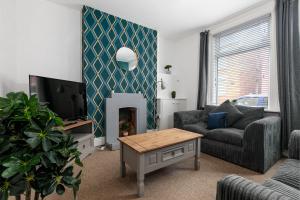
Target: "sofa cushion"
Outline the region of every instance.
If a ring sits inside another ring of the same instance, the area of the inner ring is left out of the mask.
[[[287,161],[285,161],[283,165],[282,164],[276,174],[271,178],[278,181],[279,181],[296,189],[300,190],[300,160],[292,159],[287,159]]]
[[[233,106],[229,100],[227,100],[215,109],[211,111],[211,113],[224,112],[228,113],[227,116],[228,121],[228,125],[229,127],[233,125],[232,124],[244,116],[243,115],[234,105]]]
[[[208,114],[213,110],[217,108],[217,106],[213,105],[205,105],[204,109],[204,113],[205,112],[203,116],[204,116],[202,119],[202,121],[207,122],[208,120]]]
[[[204,122],[197,122],[199,123],[192,124],[188,124],[183,126],[183,129],[188,131],[195,132],[201,134],[206,135],[209,130],[207,128],[207,124]]]
[[[300,196],[300,191],[296,189],[278,181],[270,179],[267,179],[262,185],[269,188],[290,198],[293,200],[299,200]]]
[[[264,116],[264,108],[262,107],[254,107],[240,106],[236,106],[241,113],[243,113],[243,117],[235,122],[232,126],[233,127],[239,129],[244,129],[251,123],[255,121],[263,118]]]
[[[204,109],[207,113],[207,114],[216,109],[218,106],[212,105],[205,105]]]
[[[223,128],[227,128],[227,113],[223,112],[218,112],[220,113],[209,113],[208,116],[208,127],[206,128],[210,129]]]
[[[222,129],[216,129],[208,131],[205,138],[221,142],[238,146],[242,146],[244,131],[239,129],[233,128],[226,128]]]

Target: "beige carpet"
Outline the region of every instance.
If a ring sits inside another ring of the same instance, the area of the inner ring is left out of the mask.
[[[201,167],[199,171],[193,171],[193,159],[187,160],[177,164],[146,175],[145,182],[145,196],[141,199],[150,200],[211,200],[215,199],[216,187],[217,181],[225,175],[234,173],[248,178],[257,182],[263,182],[264,179],[271,177],[282,162],[282,160],[277,163],[266,174],[262,175],[238,166],[205,154],[201,154],[200,165]],[[79,200],[109,200],[122,199],[126,200],[137,199],[136,195],[136,180],[135,173],[131,170],[127,168],[127,175],[124,179],[119,177],[119,151],[96,151],[95,153],[84,160],[83,177],[81,187],[79,193]],[[53,195],[46,200],[72,200],[71,192],[67,192],[64,196]]]

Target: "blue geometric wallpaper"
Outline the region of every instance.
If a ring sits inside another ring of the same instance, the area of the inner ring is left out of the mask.
[[[141,92],[147,100],[147,128],[151,129],[155,128],[156,103],[156,87],[157,65],[157,31],[147,28],[92,8],[83,6],[83,76],[87,86],[88,112],[88,116],[95,121],[95,133],[96,137],[105,136],[105,98],[109,98],[113,89],[115,93],[136,93]],[[117,50],[124,46],[128,47],[137,52],[138,58],[138,67],[132,71],[125,71],[118,67],[115,58]]]

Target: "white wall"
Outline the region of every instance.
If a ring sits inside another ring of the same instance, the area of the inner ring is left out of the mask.
[[[7,92],[11,89],[15,89],[16,71],[16,40],[15,42],[16,34],[16,17],[15,13],[16,1],[14,0],[1,0],[0,13],[0,96]]]
[[[165,72],[164,67],[167,65],[175,65],[174,57],[175,55],[175,45],[173,40],[168,39],[160,34],[158,32],[158,53],[157,51],[158,56],[157,69],[158,73],[163,73]]]
[[[176,68],[176,72],[180,81],[179,86],[178,93],[179,91],[180,96],[183,96],[187,98],[187,109],[189,110],[196,109],[198,92],[198,88],[199,66],[199,59],[200,37],[200,33],[194,33],[176,42],[176,55],[174,56],[176,59],[176,63],[178,67]]]
[[[175,90],[177,94],[176,97],[179,98],[187,98],[187,109],[191,110],[196,108],[197,101],[197,97],[199,60],[199,46],[200,38],[199,33],[195,33],[187,36],[183,38],[176,40],[171,40],[167,39],[160,35],[159,34],[158,41],[158,53],[159,57],[158,64],[158,72],[157,79],[159,82],[162,78],[167,89],[163,90],[160,89],[160,84],[158,84],[157,95],[158,98],[171,98],[171,91]],[[164,68],[168,64],[172,65],[171,74],[166,74]]]
[[[174,41],[170,40],[169,40],[158,34],[158,54],[157,73],[158,71],[157,77],[157,81],[161,81],[161,79],[162,79],[166,88],[166,89],[162,90],[160,86],[162,85],[159,82],[157,85],[157,98],[171,98],[171,91],[175,90],[175,92],[177,88],[176,85],[176,73],[174,73],[174,72],[177,67],[175,57],[176,53]],[[167,65],[172,65],[171,72],[172,70],[172,74],[167,74],[166,75],[164,67]]]
[[[0,52],[2,56],[0,60],[1,73],[0,80],[0,96],[9,91],[20,90],[28,91],[28,75],[31,74],[63,79],[77,81],[82,81],[81,70],[82,63],[81,58],[81,9],[59,4],[46,0],[4,0],[4,7],[1,0],[0,17],[1,30],[0,34],[1,42]]]

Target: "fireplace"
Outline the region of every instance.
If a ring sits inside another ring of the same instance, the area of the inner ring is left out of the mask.
[[[105,125],[106,143],[107,147],[111,149],[111,150],[115,150],[119,149],[120,145],[119,140],[118,142],[118,137],[126,136],[126,130],[128,133],[128,135],[132,135],[136,134],[145,133],[147,126],[147,115],[146,100],[142,94],[132,93],[112,93],[111,97],[105,99]]]
[[[127,107],[125,108],[120,108],[119,111],[119,137],[122,137],[130,135],[135,135],[136,133],[136,119],[137,121],[136,110],[138,109],[131,107]]]

